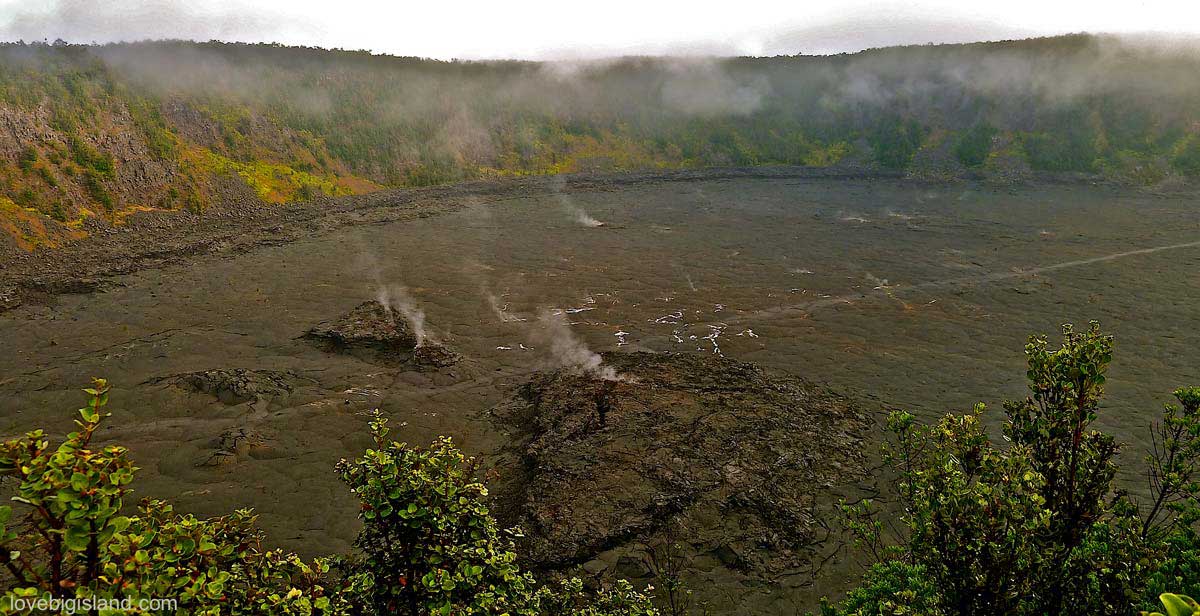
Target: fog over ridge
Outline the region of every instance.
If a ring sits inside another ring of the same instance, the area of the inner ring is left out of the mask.
[[[618,0],[602,9],[568,8],[543,0],[529,0],[516,6],[454,1],[432,5],[399,5],[373,0],[348,1],[334,6],[319,2],[219,0],[132,0],[124,3],[89,0],[49,0],[36,4],[14,0],[0,0],[0,39],[33,41],[62,39],[78,43],[174,39],[280,43],[290,45],[369,50],[378,53],[417,57],[483,59],[578,60],[628,55],[715,56],[823,55],[890,46],[1003,40],[1083,32],[1200,34],[1200,10],[1184,2],[1152,0],[1136,7],[1067,1],[1049,5],[1023,0],[997,4],[964,4],[939,0],[899,2],[856,0],[834,4],[749,0],[736,6],[665,2],[650,4]]]

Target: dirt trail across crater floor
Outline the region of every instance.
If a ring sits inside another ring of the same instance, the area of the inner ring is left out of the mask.
[[[770,309],[766,309],[743,315],[729,322],[751,321],[791,314],[809,315],[814,310],[883,297],[897,300],[897,294],[941,287],[965,287],[1003,282],[1009,280],[1033,277],[1058,270],[1091,265],[1131,257],[1175,250],[1200,248],[1200,241],[1196,241],[1124,251],[1106,255],[1028,268],[1013,267],[1013,271],[951,278],[943,280],[935,280],[906,286],[890,285],[883,281],[871,291],[821,299]]]
[[[565,366],[599,375],[607,353],[657,352],[751,363],[789,379],[828,384],[871,419],[887,408],[906,407],[924,418],[1024,394],[1021,347],[1028,333],[1055,333],[1061,322],[1099,319],[1118,339],[1101,426],[1127,445],[1121,483],[1138,493],[1148,423],[1176,386],[1195,383],[1200,356],[1195,298],[1200,296],[1200,209],[1194,196],[1157,196],[1126,189],[1069,184],[992,189],[967,183],[941,185],[864,177],[817,178],[781,171],[747,173],[656,175],[484,185],[374,195],[355,201],[233,214],[201,223],[140,223],[93,244],[3,262],[0,287],[21,289],[0,320],[0,433],[9,435],[36,427],[65,431],[89,377],[104,376],[113,383],[112,416],[100,438],[129,445],[141,470],[136,495],[172,498],[180,509],[208,516],[251,505],[277,544],[309,554],[346,550],[356,531],[354,502],[332,475],[333,463],[369,445],[363,412],[382,408],[400,440],[422,444],[443,433],[496,469],[496,492],[528,468],[512,452],[530,436],[496,412],[530,383]],[[762,555],[743,538],[705,533],[691,560],[695,579],[715,606],[750,614],[797,614],[846,584],[855,569],[832,560],[809,576],[796,569],[730,567]],[[362,353],[335,351],[304,336],[322,323],[333,324],[396,287],[420,310],[427,333],[462,358],[435,371]],[[644,565],[633,544],[592,554],[603,538],[566,565],[597,575],[636,575]],[[872,487],[853,472],[810,490],[813,524],[835,498]],[[661,474],[646,492],[706,502],[720,492],[690,489],[719,478],[698,472],[673,485]],[[755,485],[735,462],[722,479],[732,485]],[[573,452],[549,440],[546,459],[560,465]],[[669,389],[615,400],[657,404]],[[878,434],[862,430],[860,447],[873,452]],[[605,522],[613,529],[638,526],[618,517]],[[699,408],[717,402],[681,392]]]

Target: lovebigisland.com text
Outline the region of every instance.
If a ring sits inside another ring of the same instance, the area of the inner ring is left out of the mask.
[[[46,596],[30,597],[11,596],[3,600],[6,614],[83,614],[99,612],[140,614],[172,613],[178,610],[178,599],[150,597],[146,598],[78,597],[50,597]]]

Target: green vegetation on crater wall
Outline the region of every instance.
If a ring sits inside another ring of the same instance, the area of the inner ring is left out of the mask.
[[[318,176],[280,164],[258,161],[239,162],[202,148],[194,148],[185,158],[197,171],[218,174],[236,174],[265,202],[282,203],[300,199],[311,199],[321,195],[334,196],[351,194],[351,189],[338,183],[335,179]]]
[[[451,62],[273,45],[164,42],[97,46],[0,44],[0,111],[11,119],[14,156],[0,160],[0,193],[43,212],[50,226],[92,212],[117,222],[123,211],[141,208],[202,209],[213,201],[218,174],[238,177],[269,202],[398,186],[420,186],[486,177],[572,172],[786,164],[822,166],[851,163],[945,178],[965,171],[1009,179],[1030,171],[1099,173],[1123,182],[1151,184],[1173,175],[1200,176],[1200,52],[1147,49],[1118,39],[1080,35],[999,43],[893,48],[845,56],[680,60],[628,58],[608,62],[553,65],[525,62]]]

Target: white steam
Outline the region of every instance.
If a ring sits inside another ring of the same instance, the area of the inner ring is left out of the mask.
[[[592,228],[604,226],[605,223],[596,219],[587,213],[582,207],[575,203],[568,197],[562,193],[558,193],[557,197],[564,210],[573,221],[583,226]]]
[[[591,216],[584,210],[580,207],[576,205],[571,205],[570,210],[575,221],[584,226],[589,227],[599,227],[605,224]]]
[[[672,62],[662,85],[661,96],[664,107],[687,115],[708,117],[730,115],[748,115],[758,111],[771,91],[770,83],[765,75],[744,75],[736,78],[724,69],[723,65],[715,60],[703,62],[691,60]]]
[[[550,360],[555,366],[569,369],[610,381],[623,380],[613,367],[603,365],[603,358],[597,353],[591,350],[573,334],[564,315],[543,308],[539,314],[536,325],[530,329],[530,337],[535,346],[546,349]]]
[[[402,285],[397,284],[379,285],[376,300],[390,313],[393,309],[401,313],[410,327],[416,339],[418,347],[423,345],[427,339],[431,339],[426,329],[424,312],[418,307],[406,288]]]

